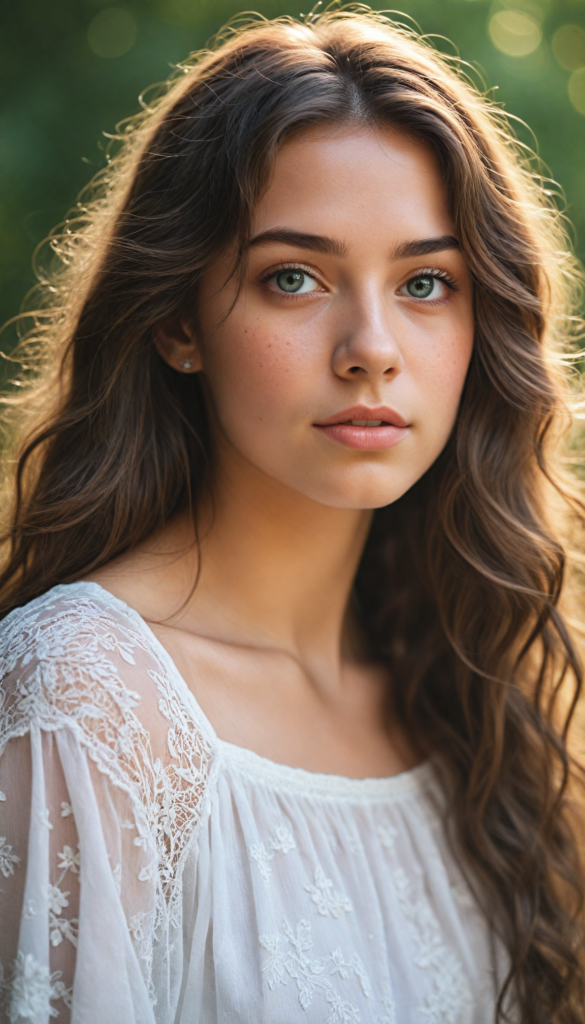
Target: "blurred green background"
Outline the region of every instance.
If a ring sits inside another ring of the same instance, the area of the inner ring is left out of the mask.
[[[138,94],[149,84],[166,79],[173,64],[204,45],[226,20],[243,8],[234,0],[121,0],[114,7],[111,0],[20,0],[3,6],[0,71],[0,323],[15,315],[34,280],[31,262],[34,249],[74,202],[80,189],[105,162],[105,133],[112,131],[117,121],[138,111]],[[448,38],[437,43],[449,53],[455,47],[461,57],[479,70],[493,97],[509,112],[526,122],[536,136],[539,154],[565,193],[568,214],[575,227],[576,247],[582,260],[585,256],[585,0],[400,0],[400,10],[416,20],[423,32]],[[307,13],[314,0],[257,0],[254,9],[266,16]],[[531,133],[519,124],[518,136],[531,147],[536,145]],[[9,346],[12,336],[9,330],[2,343]]]

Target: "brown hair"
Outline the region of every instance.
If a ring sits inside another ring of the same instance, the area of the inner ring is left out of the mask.
[[[560,218],[500,111],[489,103],[455,65],[406,28],[361,8],[297,22],[286,18],[227,30],[216,49],[187,62],[152,106],[120,129],[121,147],[97,183],[98,197],[78,210],[51,244],[59,260],[43,285],[48,301],[25,340],[24,359],[33,365],[15,435],[19,451],[0,587],[3,614],[59,583],[74,581],[134,546],[200,494],[208,474],[209,438],[200,381],[172,370],[156,352],[152,337],[169,318],[195,315],[197,279],[212,259],[248,236],[252,209],[268,183],[274,156],[283,141],[315,124],[389,124],[425,140],[438,155],[457,235],[474,281],[476,332],[473,354],[453,435],[436,464],[401,500],[377,512],[355,584],[359,606],[374,656],[390,668],[394,704],[412,736],[442,767],[451,801],[452,842],[511,958],[496,1016],[505,1021],[515,1006],[522,1023],[579,1024],[585,1003],[582,918],[584,885],[577,841],[570,822],[572,762],[565,741],[581,685],[580,663],[559,605],[567,558],[560,527],[564,506],[580,524],[583,508],[558,470],[560,429],[566,421],[568,386],[559,366],[572,343],[570,309],[578,273],[568,254]]]

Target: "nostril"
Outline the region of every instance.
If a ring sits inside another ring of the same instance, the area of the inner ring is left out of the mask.
[[[352,374],[358,373],[359,372],[361,368],[358,366],[354,366],[349,368],[349,372]]]

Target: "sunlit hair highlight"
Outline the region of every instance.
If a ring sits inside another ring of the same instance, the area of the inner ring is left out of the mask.
[[[8,517],[0,582],[0,609],[4,614],[60,583],[75,581],[134,547],[213,485],[213,460],[201,381],[170,369],[153,345],[161,326],[197,315],[197,281],[210,262],[232,248],[240,260],[249,236],[253,208],[269,183],[275,155],[284,142],[314,126],[391,126],[427,142],[437,155],[457,236],[473,280],[476,328],[474,349],[454,431],[438,461],[401,500],[377,511],[355,584],[356,603],[373,656],[389,668],[388,714],[398,713],[422,752],[434,757],[450,799],[449,836],[484,911],[509,952],[509,971],[501,980],[498,1018],[529,1024],[580,1024],[585,1004],[582,863],[574,825],[579,773],[568,749],[567,735],[581,689],[581,664],[575,640],[579,617],[580,561],[569,549],[570,535],[579,540],[584,518],[580,487],[563,469],[562,441],[573,406],[581,400],[578,360],[580,274],[553,198],[505,116],[465,76],[460,62],[439,53],[412,29],[360,7],[298,21],[286,18],[235,25],[224,31],[212,49],[196,55],[119,132],[111,160],[52,241],[53,263],[43,271],[39,305],[16,356],[24,367],[17,389],[7,390],[5,425],[15,456],[7,462]],[[572,626],[560,607],[571,594]]]

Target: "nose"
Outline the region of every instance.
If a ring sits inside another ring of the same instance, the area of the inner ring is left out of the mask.
[[[367,294],[352,302],[351,311],[346,307],[343,321],[339,329],[339,338],[333,353],[332,366],[336,375],[344,379],[359,377],[392,379],[402,371],[404,364],[403,355],[396,334],[396,324],[392,324],[391,312],[384,295],[369,289]]]

